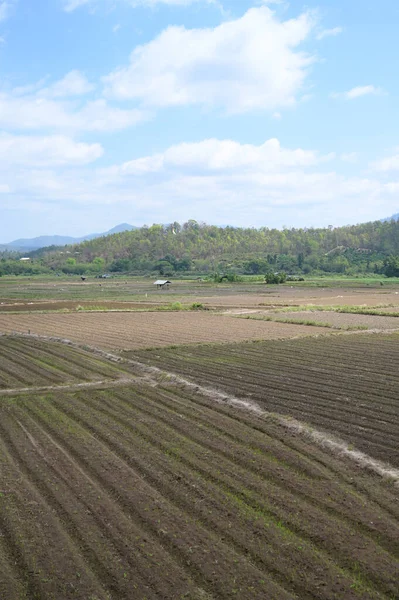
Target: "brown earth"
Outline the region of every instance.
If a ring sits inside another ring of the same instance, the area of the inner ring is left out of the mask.
[[[215,599],[303,600],[360,600],[396,598],[399,563],[399,516],[396,487],[348,461],[332,455],[272,421],[222,405],[170,382],[163,385],[154,381],[103,390],[56,391],[39,394],[26,393],[0,399],[0,466],[1,470],[0,511],[0,596],[9,600],[53,599],[102,600],[120,599],[145,600]],[[36,339],[35,344],[44,351],[48,345]]]
[[[127,354],[156,367],[188,377],[193,382],[223,391],[242,399],[254,402],[267,411],[294,417],[329,434],[335,434],[373,457],[399,467],[399,371],[399,334],[386,335],[361,333],[361,335],[344,335],[242,344],[216,345],[211,349],[199,346],[157,350]]]
[[[203,312],[164,312],[124,313],[113,312],[109,313],[39,314],[0,314],[0,332],[5,333],[19,332],[64,338],[84,344],[109,349],[132,349],[167,346],[174,344],[192,344],[210,342],[221,342],[263,339],[278,339],[297,336],[310,335],[310,327],[305,326],[245,320]],[[312,327],[311,332],[315,334],[325,334],[327,329]]]
[[[97,301],[75,301],[63,300],[57,301],[53,300],[39,301],[27,301],[23,302],[7,300],[0,303],[0,312],[24,312],[47,311],[73,311],[82,308],[88,310],[96,309],[103,310],[138,310],[155,308],[159,305],[165,304],[161,302],[126,302],[102,301],[100,299]]]
[[[277,313],[268,313],[268,316],[285,319],[296,320],[311,320],[311,321],[327,323],[335,327],[354,327],[363,326],[369,329],[390,330],[399,329],[399,317],[368,315],[349,313],[339,313],[331,311],[310,311],[301,311]]]
[[[0,390],[3,389],[30,386],[59,385],[108,379],[115,379],[121,377],[121,368],[104,362],[96,357],[74,348],[53,343],[44,344],[39,340],[14,337],[10,338],[2,336],[0,340]]]

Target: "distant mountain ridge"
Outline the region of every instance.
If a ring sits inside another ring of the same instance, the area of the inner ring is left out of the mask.
[[[397,213],[389,217],[380,220],[383,222],[392,221],[390,220],[398,221],[399,219],[399,213]]]
[[[126,231],[131,231],[139,228],[137,227],[126,223],[122,223],[103,233],[93,233],[77,238],[69,236],[51,235],[40,236],[35,238],[25,239],[18,239],[6,244],[0,244],[0,250],[21,251],[31,251],[54,245],[61,246],[79,243],[85,241]]]

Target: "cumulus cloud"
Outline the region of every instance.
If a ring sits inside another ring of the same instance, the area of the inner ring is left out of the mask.
[[[284,224],[309,225],[356,222],[361,214],[362,220],[373,219],[379,214],[391,214],[394,210],[399,184],[395,179],[385,183],[376,177],[348,177],[331,169],[333,154],[322,155],[313,150],[285,148],[274,138],[258,146],[238,143],[231,140],[210,139],[195,143],[171,146],[160,153],[140,157],[112,167],[92,167],[81,165],[77,168],[58,169],[47,166],[7,170],[2,175],[2,183],[13,189],[13,206],[22,206],[27,198],[40,203],[62,203],[68,200],[68,207],[75,206],[75,211],[88,210],[88,206],[96,206],[96,211],[103,211],[105,216],[111,205],[113,214],[123,215],[128,210],[140,215],[141,222],[169,222],[173,220],[185,221],[189,218],[245,226],[280,226]]]
[[[87,94],[95,88],[79,70],[72,70],[61,79],[48,87],[40,90],[40,95],[55,98],[63,98],[73,96],[79,96]]]
[[[191,29],[173,26],[166,29],[157,37],[148,43],[138,47],[132,52],[129,65],[120,68],[103,78],[107,96],[125,100],[136,100],[147,106],[157,107],[195,105],[222,108],[231,113],[243,113],[254,109],[271,110],[294,105],[303,90],[310,66],[315,59],[298,48],[307,39],[314,25],[314,20],[310,12],[289,20],[280,21],[268,7],[251,8],[242,18],[225,22],[213,28]]]
[[[0,169],[24,165],[29,167],[50,166],[83,165],[90,163],[94,161],[103,155],[103,149],[101,145],[97,143],[90,144],[75,141],[70,138],[61,135],[45,136],[19,136],[3,133],[0,136]]]
[[[348,100],[352,100],[363,96],[370,95],[379,95],[383,94],[383,90],[380,88],[373,85],[367,85],[363,86],[358,86],[351,89],[345,92],[339,93],[334,93],[330,95],[335,98],[343,98]]]
[[[374,170],[382,172],[396,171],[399,170],[399,148],[397,148],[395,154],[378,160],[371,163],[371,166]]]
[[[182,143],[171,147],[164,152],[126,162],[115,169],[122,175],[132,174],[137,175],[172,170],[184,172],[189,171],[196,174],[207,172],[211,174],[216,172],[230,174],[239,172],[243,174],[250,173],[268,173],[287,168],[313,166],[334,158],[333,154],[322,156],[315,152],[301,149],[292,150],[283,148],[278,140],[273,138],[258,146],[247,144],[243,144],[230,140],[209,139],[196,143]]]

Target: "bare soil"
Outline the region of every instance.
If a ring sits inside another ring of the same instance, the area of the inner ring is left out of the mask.
[[[177,344],[191,344],[211,342],[222,342],[263,339],[279,339],[306,335],[310,334],[309,327],[278,323],[243,320],[221,315],[199,312],[117,313],[35,314],[16,314],[0,315],[0,332],[7,333],[19,332],[66,338],[81,343],[107,349],[132,349],[167,346]],[[326,329],[313,327],[312,333],[326,334]]]
[[[395,466],[399,467],[399,375],[397,367],[399,359],[399,334],[388,335],[363,333],[359,335],[345,335],[243,344],[215,345],[211,350],[201,346],[128,353],[147,363],[187,377],[195,383],[215,388],[245,400],[255,402],[267,411],[290,416],[323,430],[329,434],[334,434],[375,458],[380,459]]]
[[[386,329],[390,330],[399,329],[399,317],[367,315],[351,313],[339,313],[331,311],[298,311],[293,312],[276,313],[275,317],[293,320],[308,320],[327,323],[339,328],[363,326],[369,329],[375,329],[382,330]],[[272,317],[274,313],[267,313]]]
[[[0,593],[6,600],[57,599],[170,599],[317,600],[384,600],[397,597],[397,575],[399,567],[399,529],[398,490],[391,484],[322,449],[271,421],[221,404],[169,381],[156,384],[134,383],[118,388],[47,391],[0,398],[0,466],[1,472],[0,509]],[[49,344],[35,340],[44,352]],[[201,355],[196,360],[201,370]]]

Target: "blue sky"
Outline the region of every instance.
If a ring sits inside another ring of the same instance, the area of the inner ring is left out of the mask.
[[[46,234],[78,235],[106,230],[122,221],[137,225],[195,219],[209,223],[242,226],[290,227],[340,225],[378,219],[399,211],[399,142],[397,113],[399,82],[397,75],[399,8],[397,0],[309,0],[306,4],[297,0],[47,0],[0,0],[0,242]]]

